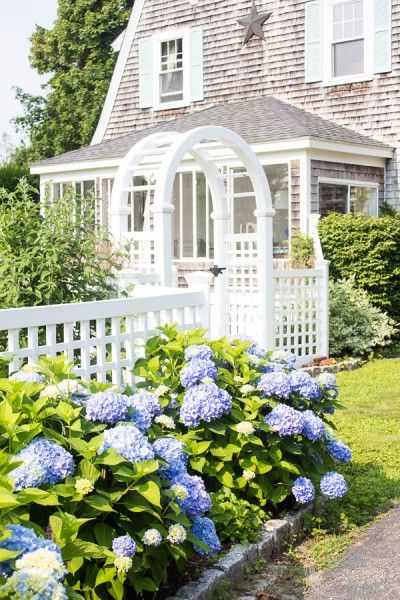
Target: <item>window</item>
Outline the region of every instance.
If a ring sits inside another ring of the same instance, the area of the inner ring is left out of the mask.
[[[359,184],[329,183],[319,182],[319,211],[322,217],[332,212],[345,214],[346,213],[362,214],[372,216],[378,215],[378,187]]]
[[[165,103],[181,101],[184,97],[183,64],[183,39],[179,38],[160,42],[160,46],[161,54],[159,79],[160,103]]]
[[[284,254],[287,250],[288,241],[289,235],[289,198],[288,175],[288,163],[263,166],[266,174],[268,181],[272,198],[273,207],[276,211],[273,220],[273,237],[274,255]]]
[[[352,1],[338,3],[333,5],[332,34],[332,77],[338,77],[364,73],[364,33],[363,0]]]

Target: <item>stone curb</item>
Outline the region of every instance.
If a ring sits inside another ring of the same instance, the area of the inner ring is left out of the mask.
[[[225,586],[231,591],[238,585],[245,575],[245,568],[252,565],[257,559],[262,558],[268,560],[282,549],[283,545],[302,530],[305,516],[311,513],[314,505],[310,504],[296,512],[291,513],[282,519],[271,520],[265,523],[259,542],[247,545],[235,545],[210,568],[203,572],[200,578],[181,587],[175,595],[169,600],[215,600],[218,596],[218,590]]]
[[[343,361],[330,365],[319,366],[303,367],[301,370],[305,371],[313,377],[315,377],[323,373],[334,373],[342,371],[349,371],[354,370],[362,366],[364,361],[360,358],[355,358],[348,360]]]

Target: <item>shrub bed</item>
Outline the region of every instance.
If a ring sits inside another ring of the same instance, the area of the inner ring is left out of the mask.
[[[313,501],[317,488],[327,499],[341,498],[346,492],[346,481],[335,470],[336,462],[348,462],[352,456],[348,447],[334,439],[328,416],[337,408],[337,390],[334,377],[328,374],[315,381],[306,373],[294,369],[294,356],[277,352],[268,354],[247,340],[206,342],[203,330],[179,333],[172,327],[166,327],[146,344],[146,357],[136,362],[135,371],[142,381],[134,388],[116,389],[108,384],[92,383],[85,385],[73,377],[64,357],[42,360],[38,368],[27,368],[0,381],[0,565],[2,598],[33,598],[38,600],[74,598],[119,600],[153,594],[167,578],[172,565],[181,571],[194,555],[208,556],[219,552],[222,541],[253,541],[264,519],[284,506]]]

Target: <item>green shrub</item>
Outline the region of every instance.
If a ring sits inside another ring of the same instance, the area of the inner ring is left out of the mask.
[[[39,177],[35,175],[31,175],[29,171],[29,167],[10,163],[11,164],[0,165],[0,188],[3,188],[10,192],[15,192],[21,178],[25,177],[32,188],[32,196],[37,200],[39,196],[38,187],[39,189]]]
[[[97,232],[94,227],[93,199],[77,198],[71,191],[64,197],[47,206],[44,215],[40,213],[39,205],[32,197],[32,190],[25,180],[21,180],[15,192],[0,191],[0,308],[16,307],[82,301],[98,300],[106,298],[114,288],[115,277],[113,269],[119,267],[119,255],[110,250],[110,245],[102,232]],[[77,202],[80,208],[78,218],[73,207]]]
[[[294,268],[312,268],[314,260],[314,248],[313,241],[311,237],[302,233],[299,229],[293,229],[290,244],[290,256],[293,269]]]
[[[330,281],[330,332],[329,336],[330,352],[334,357],[346,354],[357,355],[365,355],[375,348],[384,346],[390,343],[390,339],[395,332],[392,320],[378,308],[372,305],[366,291],[356,287],[354,277],[349,280]]]
[[[212,500],[212,515],[218,531],[221,540],[227,540],[231,542],[244,544],[256,542],[260,536],[260,530],[263,524],[267,519],[267,513],[254,503],[252,504],[246,500],[239,497],[228,488],[224,487],[222,489],[211,494]]]
[[[335,279],[346,279],[354,275],[357,286],[367,291],[373,304],[385,311],[398,323],[400,319],[400,216],[384,216],[379,218],[360,215],[340,215],[332,213],[321,220],[318,227],[325,258],[331,261],[330,270],[331,276]]]

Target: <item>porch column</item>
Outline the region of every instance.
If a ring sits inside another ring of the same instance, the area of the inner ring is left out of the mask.
[[[213,211],[212,216],[214,223],[214,261],[217,266],[227,268],[220,276],[214,278],[215,294],[215,309],[217,317],[215,320],[215,331],[212,332],[217,338],[226,336],[229,332],[229,279],[228,266],[229,259],[227,252],[226,238],[229,233],[229,229],[230,213]],[[219,204],[223,205],[223,201]]]
[[[257,238],[258,272],[260,311],[261,320],[259,336],[261,344],[268,350],[275,350],[275,318],[274,295],[273,262],[273,217],[275,213],[275,209],[268,209],[260,210],[256,209],[255,214],[257,221]]]
[[[172,214],[175,207],[171,204],[164,204],[160,206],[154,204],[152,208],[154,219],[154,249],[156,273],[159,275],[162,286],[172,287],[174,278],[172,260]]]
[[[303,153],[300,158],[300,188],[299,192],[300,198],[300,229],[303,234],[308,234],[308,216],[311,212],[311,160],[307,152]]]

